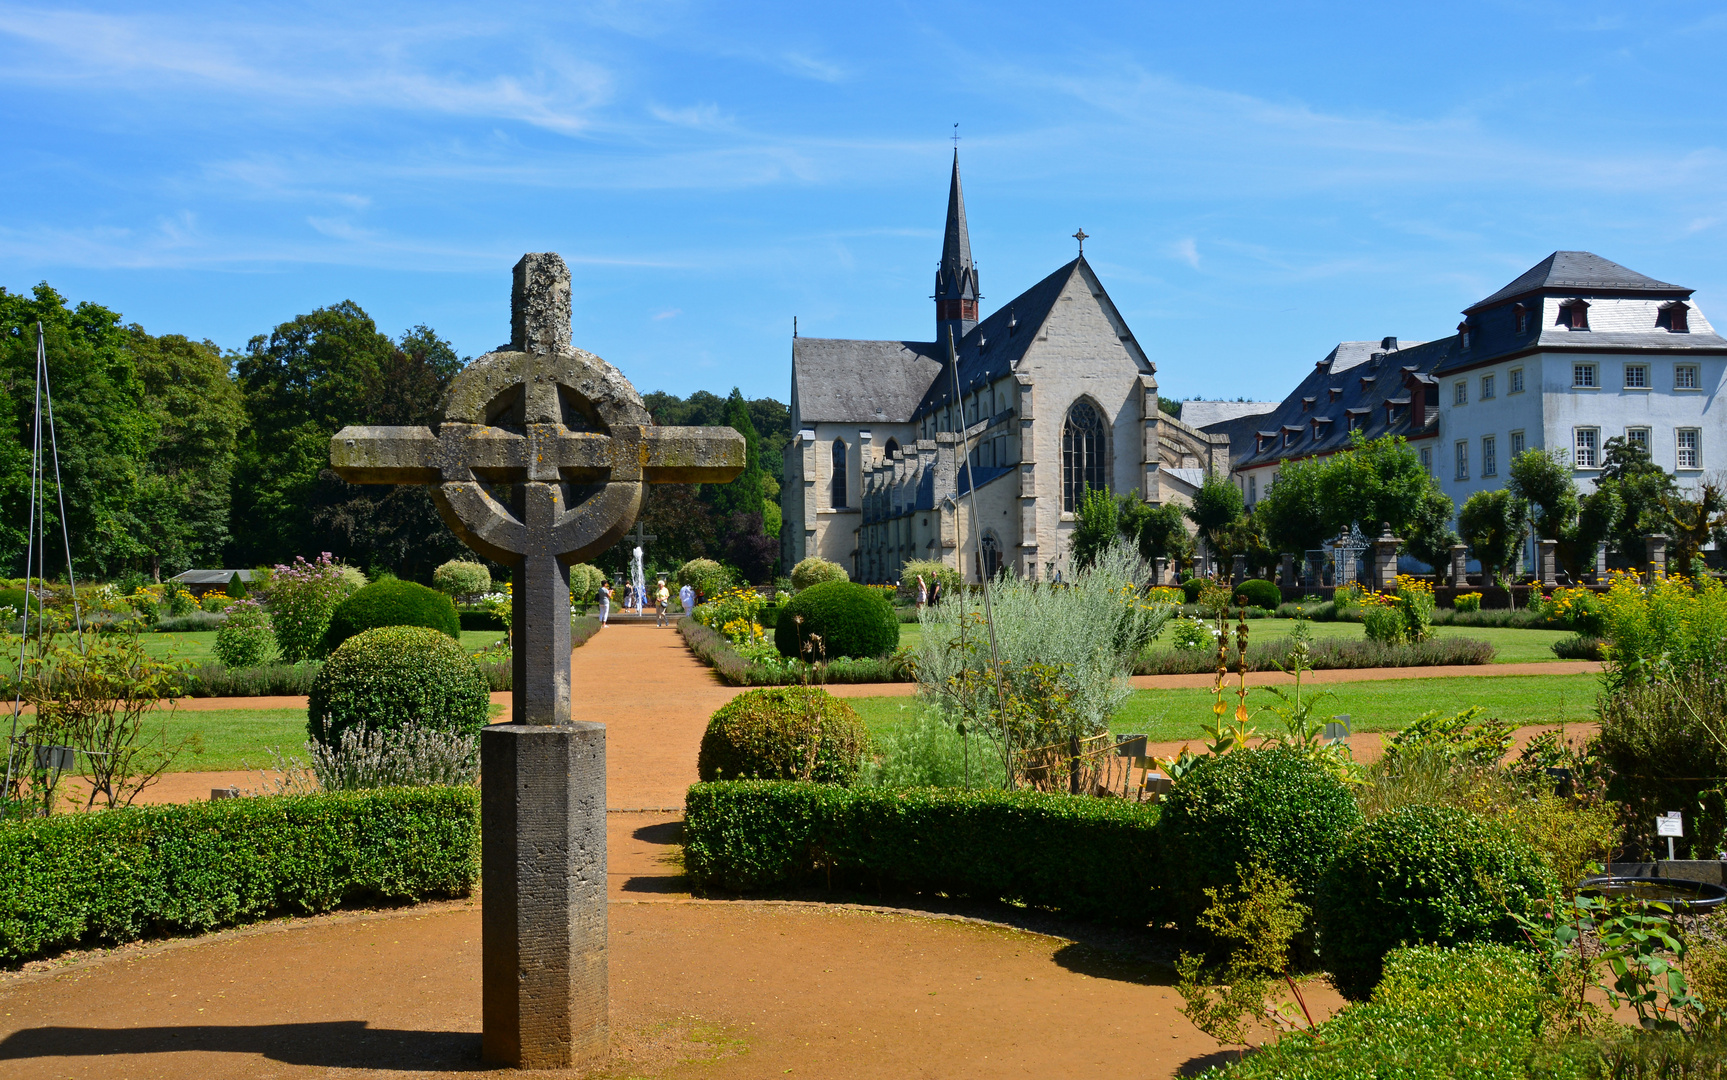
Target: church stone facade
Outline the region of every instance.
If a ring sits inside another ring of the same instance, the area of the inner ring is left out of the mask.
[[[1159,412],[1155,369],[1082,254],[983,318],[956,155],[951,179],[943,247],[935,283],[935,341],[794,338],[790,405],[793,437],[784,454],[782,561],[786,569],[812,554],[842,564],[855,581],[896,583],[901,566],[913,560],[945,561],[971,580],[1005,569],[1038,579],[1066,569],[1075,508],[1087,486],[1137,494],[1151,503],[1187,503],[1208,472],[1229,474],[1229,437],[1200,430]]]

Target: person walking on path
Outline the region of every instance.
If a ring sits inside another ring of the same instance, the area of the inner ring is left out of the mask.
[[[929,604],[933,606],[940,603],[942,591],[942,586],[938,577],[933,583],[929,595]]]
[[[657,626],[662,627],[666,626],[670,593],[665,581],[661,579],[658,583],[655,598],[656,602]]]
[[[695,604],[695,591],[692,585],[686,583],[680,588],[679,596],[685,617],[692,615]]]
[[[922,611],[928,602],[929,597],[927,584],[920,573],[917,577],[917,610]]]
[[[611,601],[614,593],[608,580],[603,579],[598,594],[600,605],[600,622],[603,627],[608,621]]]

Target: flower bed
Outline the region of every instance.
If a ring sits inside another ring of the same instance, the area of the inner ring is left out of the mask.
[[[284,913],[314,913],[357,902],[400,902],[467,894],[477,880],[479,865],[479,792],[469,787],[431,787],[303,796],[277,796],[116,810],[0,824],[0,962],[13,963],[83,943],[121,943],[154,934],[195,933]]]
[[[1322,638],[1309,643],[1308,663],[1315,669],[1341,669],[1491,664],[1496,652],[1491,644],[1467,638],[1445,637],[1414,644],[1389,644],[1375,641]],[[1199,674],[1214,672],[1217,666],[1216,650],[1150,648],[1141,653],[1133,672],[1137,675]],[[1250,643],[1247,652],[1248,671],[1278,670],[1278,663],[1286,663],[1292,643],[1287,637]],[[1228,664],[1232,671],[1236,666],[1236,654],[1231,646]]]

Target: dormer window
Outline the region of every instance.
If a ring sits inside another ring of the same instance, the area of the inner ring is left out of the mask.
[[[1466,321],[1458,323],[1457,330],[1461,349],[1468,350],[1471,346],[1471,325]]]
[[[1560,324],[1574,331],[1585,331],[1589,329],[1588,320],[1588,302],[1581,299],[1572,299],[1562,304],[1560,308]]]
[[[1340,387],[1330,387],[1328,390],[1328,400],[1335,403],[1341,397],[1342,391]]]
[[[1674,333],[1689,333],[1688,319],[1689,305],[1681,301],[1675,301],[1661,306],[1658,317],[1658,325]]]
[[[1360,378],[1360,387],[1362,392],[1368,392],[1376,380],[1375,376],[1364,376]]]
[[[1315,401],[1315,397],[1305,397],[1301,399],[1301,411],[1304,413],[1311,412]]]
[[[1010,337],[1015,335],[1017,328],[1017,317],[1010,309],[1010,316],[1008,324],[1008,332]]]
[[[1525,332],[1527,315],[1527,307],[1522,303],[1516,303],[1512,308],[1515,330],[1516,333],[1521,334]]]

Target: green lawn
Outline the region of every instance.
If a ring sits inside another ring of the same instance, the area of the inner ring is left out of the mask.
[[[1599,678],[1594,675],[1540,675],[1367,681],[1322,687],[1334,694],[1322,708],[1325,715],[1348,714],[1356,731],[1396,731],[1432,708],[1456,711],[1480,704],[1488,715],[1527,724],[1593,720]],[[1198,737],[1200,726],[1210,717],[1212,694],[1202,689],[1137,690],[1111,723],[1113,732],[1147,734],[1156,742]],[[884,735],[915,718],[918,705],[914,698],[848,698],[873,734]],[[1277,701],[1269,692],[1250,689],[1249,706],[1253,710]],[[1270,730],[1278,721],[1267,714],[1255,719],[1255,726]]]
[[[212,660],[216,631],[196,631],[198,632],[144,633],[141,639],[148,655],[166,658],[170,657],[199,662]],[[461,631],[460,644],[470,653],[478,652],[500,641],[506,634],[500,630]]]

